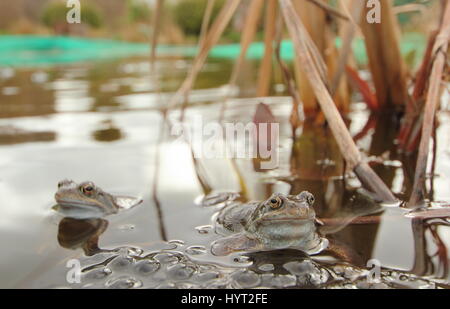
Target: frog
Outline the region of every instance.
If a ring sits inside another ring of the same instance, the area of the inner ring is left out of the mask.
[[[142,203],[142,199],[129,196],[115,195],[109,193],[103,190],[91,181],[86,181],[79,183],[77,183],[71,180],[66,179],[58,182],[58,189],[55,195],[56,204],[54,209],[62,214],[66,217],[80,219],[101,218],[109,215],[116,214],[123,209],[129,209]]]
[[[279,193],[274,193],[266,200],[258,202],[242,203],[231,203],[220,210],[217,214],[215,220],[215,229],[217,233],[225,236],[211,243],[211,253],[217,256],[223,256],[242,251],[248,252],[269,251],[284,249],[296,249],[311,255],[318,254],[328,246],[328,239],[318,234],[316,216],[313,206],[315,198],[310,192],[304,191],[296,195],[286,195]]]

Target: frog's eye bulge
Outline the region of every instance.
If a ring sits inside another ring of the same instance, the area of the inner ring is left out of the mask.
[[[315,200],[314,195],[307,191],[304,191],[297,195],[298,200],[299,199],[305,201],[311,206],[314,202]]]
[[[82,184],[80,187],[80,191],[84,194],[88,196],[92,194],[94,192],[94,188],[93,184],[89,183],[85,183],[87,184]]]
[[[315,199],[313,195],[311,194],[309,194],[307,198],[309,204],[312,205],[314,203]]]
[[[272,197],[268,202],[269,206],[273,209],[277,209],[281,207],[283,203],[283,200],[278,196],[274,196],[276,197]]]

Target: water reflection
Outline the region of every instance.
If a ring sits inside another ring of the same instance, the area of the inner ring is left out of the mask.
[[[80,248],[82,248],[86,256],[91,256],[98,253],[108,251],[99,248],[98,244],[100,236],[105,232],[108,226],[108,221],[101,219],[83,219],[85,220],[70,218],[64,218],[59,222],[58,229],[58,234],[57,239],[61,247],[73,250]]]
[[[449,228],[446,220],[418,220],[404,217],[401,211],[386,208],[382,214],[366,210],[367,202],[355,199],[355,191],[360,185],[357,179],[345,173],[345,165],[328,127],[306,122],[293,140],[289,125],[290,99],[285,97],[229,100],[225,120],[245,123],[252,120],[261,101],[267,104],[280,126],[279,168],[269,171],[256,168],[252,160],[240,159],[233,160],[199,158],[194,161],[188,144],[172,144],[172,137],[163,131],[161,109],[177,88],[190,65],[189,59],[162,59],[157,65],[156,75],[161,85],[161,93],[155,93],[147,60],[135,58],[111,63],[90,63],[34,70],[0,69],[0,168],[2,172],[0,181],[1,241],[8,244],[19,242],[23,246],[13,246],[0,255],[2,277],[0,286],[9,286],[15,277],[25,276],[33,266],[51,259],[43,253],[50,252],[53,260],[29,285],[66,285],[64,260],[79,257],[84,268],[82,287],[342,287],[373,287],[365,279],[367,261],[374,258],[382,263],[385,286],[392,287],[392,282],[423,287],[445,286],[448,269]],[[238,256],[239,262],[213,257],[209,252],[209,244],[217,238],[210,226],[213,207],[199,207],[194,203],[195,197],[210,192],[232,191],[242,193],[241,201],[265,199],[273,193],[296,194],[305,189],[316,196],[316,212],[320,218],[331,220],[365,215],[366,222],[341,221],[327,234],[340,248],[337,255],[330,251],[312,260],[296,251],[265,252]],[[78,179],[92,179],[120,193],[139,192],[145,201],[141,208],[116,216],[109,221],[64,219],[56,223],[48,219],[48,209],[54,193],[54,183],[66,177]],[[363,104],[354,103],[347,121],[351,133],[375,170],[400,198],[410,194],[415,158],[395,153],[393,145],[384,143],[395,131],[384,123],[386,116],[370,115]],[[227,62],[210,63],[202,72],[190,98],[191,106],[186,115],[201,114],[206,121],[216,121],[231,67]],[[448,161],[449,113],[439,114],[436,174],[430,196],[433,202],[448,202]],[[61,251],[48,251],[48,246],[54,242],[56,232]],[[248,69],[245,83],[252,84],[255,73]],[[164,243],[161,239],[182,239],[186,244]],[[250,88],[242,92],[252,94]],[[158,150],[160,159],[154,160]],[[155,181],[159,191],[155,195]]]
[[[4,126],[0,126],[0,145],[11,145],[23,143],[36,142],[50,142],[56,140],[56,133],[48,131],[32,131],[23,129],[10,125],[6,125]]]
[[[102,122],[99,129],[95,130],[92,135],[95,140],[101,142],[110,142],[119,140],[124,137],[120,129],[121,128],[116,127],[111,119],[107,119],[109,120],[102,121]]]

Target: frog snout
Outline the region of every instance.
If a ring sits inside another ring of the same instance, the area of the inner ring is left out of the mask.
[[[61,194],[57,192],[57,194],[56,192],[54,198],[55,196],[55,200],[57,200],[57,201],[61,199]]]

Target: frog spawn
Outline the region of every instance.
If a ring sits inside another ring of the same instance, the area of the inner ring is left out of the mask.
[[[407,273],[382,269],[379,280],[372,281],[368,280],[369,270],[344,264],[327,264],[318,262],[308,257],[279,252],[275,257],[265,253],[257,255],[239,255],[249,261],[250,266],[240,267],[237,261],[235,267],[220,266],[194,261],[191,257],[196,256],[188,253],[190,249],[200,247],[179,245],[176,249],[161,249],[148,252],[138,248],[123,248],[107,254],[103,253],[98,255],[81,259],[82,269],[81,283],[67,286],[71,288],[96,288],[119,289],[154,288],[265,288],[397,288],[438,288],[439,283],[417,277]]]

